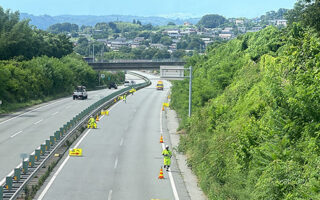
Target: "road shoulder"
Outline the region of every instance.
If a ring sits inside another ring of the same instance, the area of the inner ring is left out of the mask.
[[[202,190],[198,187],[198,181],[196,176],[195,176],[191,170],[187,165],[187,159],[185,155],[177,151],[180,140],[180,136],[177,132],[178,126],[179,128],[179,123],[177,115],[175,111],[170,109],[171,108],[167,108],[166,111],[167,124],[166,125],[169,133],[170,139],[177,163],[180,170],[187,189],[192,200],[206,200],[207,198],[204,194]]]

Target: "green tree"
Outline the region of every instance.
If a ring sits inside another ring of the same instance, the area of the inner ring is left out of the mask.
[[[168,36],[162,36],[160,40],[160,43],[164,45],[168,46],[172,44],[172,39]]]
[[[211,15],[206,15],[202,17],[200,21],[199,21],[197,25],[201,27],[210,28],[214,28],[218,27],[223,24],[227,22],[227,19],[222,16],[214,14],[209,14]]]

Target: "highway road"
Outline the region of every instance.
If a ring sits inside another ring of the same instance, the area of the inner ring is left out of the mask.
[[[31,108],[21,113],[10,114],[9,116],[0,118],[0,181],[14,169],[21,161],[20,154],[25,153],[30,154],[64,124],[87,107],[105,96],[110,94],[116,90],[114,89],[106,89],[102,90],[88,92],[88,100],[72,100],[72,96],[53,101]],[[137,79],[137,77],[127,74],[125,79]],[[122,86],[117,88],[120,89],[124,87]]]
[[[155,199],[168,200],[186,200],[190,199],[175,160],[173,159],[171,168],[169,172],[164,171],[164,175],[165,179],[158,179],[160,168],[163,164],[163,158],[161,154],[164,145],[159,142],[161,133],[163,134],[165,143],[170,145],[164,114],[161,110],[162,103],[166,101],[166,97],[170,84],[164,81],[165,91],[157,91],[155,87],[157,80],[152,80],[153,84],[147,88],[138,91],[133,95],[127,97],[126,103],[122,101],[116,104],[111,108],[109,116],[104,116],[98,123],[98,129],[94,129],[88,130],[75,142],[73,147],[83,148],[83,157],[72,157],[66,156],[55,169],[40,191],[38,193],[35,199],[42,200],[66,200],[75,199],[80,200],[95,199],[99,200],[103,199],[108,200],[148,200]],[[149,74],[148,78],[155,78]]]

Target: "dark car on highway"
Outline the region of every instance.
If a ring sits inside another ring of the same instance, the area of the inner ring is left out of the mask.
[[[117,84],[113,82],[111,82],[108,87],[110,90],[112,88],[117,89]]]

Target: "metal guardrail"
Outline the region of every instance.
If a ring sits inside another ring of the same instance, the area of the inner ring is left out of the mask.
[[[127,93],[133,88],[137,90],[148,86],[151,84],[150,80],[143,76],[136,73],[128,72],[145,80],[145,83],[136,84],[132,86],[124,88],[105,97],[101,99],[87,108],[77,115],[71,120],[62,126],[59,130],[54,133],[54,136],[50,136],[50,140],[46,140],[45,144],[43,144],[32,153],[30,155],[28,160],[24,159],[22,164],[18,165],[14,170],[1,181],[0,186],[0,200],[13,200],[17,198],[20,194],[24,188],[61,146],[65,144],[68,139],[73,136],[75,132],[85,124],[86,125],[88,120],[90,116],[99,113],[100,110],[107,106],[110,106],[114,104],[114,99]],[[34,156],[38,156],[36,160]],[[39,156],[39,152],[41,153]]]

